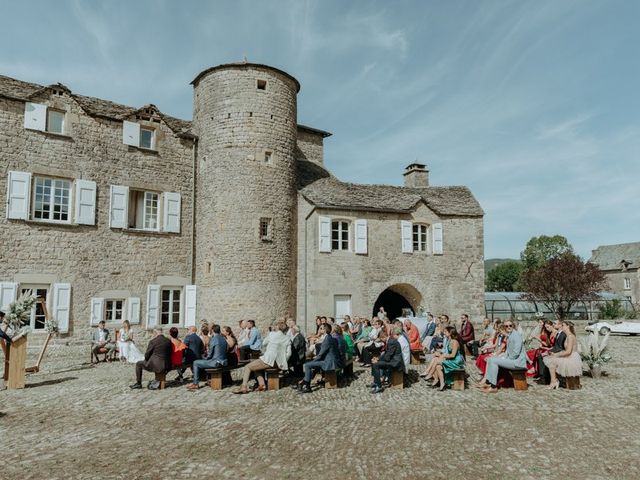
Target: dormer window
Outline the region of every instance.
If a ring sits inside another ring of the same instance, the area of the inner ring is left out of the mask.
[[[62,134],[64,133],[64,127],[65,113],[58,110],[48,109],[47,114],[47,120],[46,131],[51,133]]]
[[[123,121],[123,144],[149,150],[156,150],[156,146],[155,129],[151,127],[142,127],[139,123],[135,122]]]
[[[155,149],[155,130],[148,128],[140,128],[140,147],[143,148],[152,150]]]

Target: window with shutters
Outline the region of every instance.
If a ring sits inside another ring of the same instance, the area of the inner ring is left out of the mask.
[[[151,128],[140,128],[140,148],[155,150],[155,130]]]
[[[32,330],[45,330],[46,317],[42,302],[37,302],[31,309],[29,320],[29,325]],[[31,285],[27,284],[21,286],[21,294],[25,294],[30,290],[32,295],[34,295],[41,299],[46,303],[49,295],[50,285],[40,284]]]
[[[47,116],[46,131],[52,133],[60,134],[64,134],[65,120],[65,112],[58,110],[50,109],[50,107],[47,111]]]
[[[104,321],[108,322],[123,321],[123,311],[125,303],[125,299],[105,299],[104,317]]]
[[[332,250],[349,250],[350,230],[350,223],[346,221],[332,221]]]
[[[159,227],[159,205],[160,195],[158,192],[134,190],[129,190],[129,197],[128,228],[153,231],[158,231]]]
[[[180,323],[181,301],[181,297],[182,289],[178,288],[163,288],[161,291],[161,304],[160,319],[162,325],[174,325]]]
[[[428,243],[427,238],[428,230],[428,226],[423,224],[413,224],[412,228],[413,236],[413,250],[419,252],[426,252]]]
[[[44,177],[34,177],[34,186],[32,219],[41,221],[65,223],[70,223],[71,190],[71,181],[69,180]]]

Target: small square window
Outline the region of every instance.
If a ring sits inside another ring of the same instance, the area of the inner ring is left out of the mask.
[[[51,133],[62,134],[64,133],[64,123],[65,113],[61,111],[51,109],[47,109],[47,125],[46,130]]]
[[[260,90],[266,90],[267,82],[266,80],[257,80],[257,89]]]
[[[262,241],[271,241],[272,237],[272,223],[271,218],[261,218],[260,221],[259,233]]]
[[[264,154],[264,163],[270,165],[272,162],[273,156],[273,152],[269,151],[265,151]]]
[[[140,128],[140,147],[147,149],[155,149],[155,130],[147,128]]]

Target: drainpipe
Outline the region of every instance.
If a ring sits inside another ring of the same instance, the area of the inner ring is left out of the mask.
[[[198,140],[196,136],[193,140],[192,170],[192,206],[191,229],[190,259],[189,260],[190,266],[191,284],[195,284],[195,235],[196,213],[196,188],[197,158]]]
[[[308,220],[314,212],[316,208],[315,209],[315,205],[310,212],[306,216],[304,222],[304,286],[304,293],[305,305],[304,309],[305,325],[305,335],[308,335],[308,303],[307,280],[307,254],[308,250],[307,245],[307,230]]]

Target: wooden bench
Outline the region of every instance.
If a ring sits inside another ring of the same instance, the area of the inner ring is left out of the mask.
[[[233,371],[237,369],[242,368],[250,362],[246,360],[244,361],[239,361],[237,365],[233,366],[229,366],[212,368],[206,368],[203,370],[205,375],[209,378],[211,390],[222,390],[223,386],[223,379],[224,373]]]
[[[395,369],[391,371],[390,384],[389,388],[394,389],[404,389],[404,370],[397,370]]]
[[[528,384],[526,374],[528,369],[524,368],[522,369],[506,369],[510,374],[513,380],[514,389],[520,391],[524,391],[528,390]]]
[[[267,381],[267,390],[280,390],[280,370],[277,366],[275,367],[270,367],[265,370]]]
[[[424,363],[423,358],[423,351],[421,350],[411,350],[410,355],[410,364],[413,365],[419,365]]]
[[[581,389],[580,378],[579,376],[576,376],[572,377],[559,377],[564,380],[564,385],[566,389],[571,390],[577,390]]]
[[[334,389],[338,388],[338,370],[324,372],[325,388],[330,389]],[[353,360],[352,358],[347,360],[344,366],[341,370],[342,372],[342,376],[349,376],[353,377],[354,373]]]
[[[466,381],[466,373],[464,369],[459,369],[457,370],[453,370],[451,373],[453,380],[451,387],[452,390],[460,391],[464,391],[466,387],[465,385]]]

